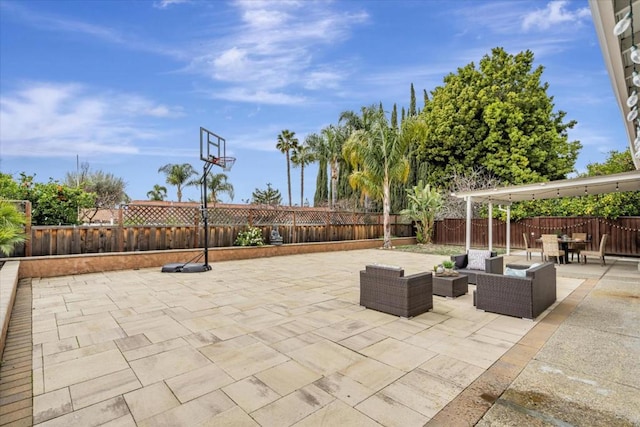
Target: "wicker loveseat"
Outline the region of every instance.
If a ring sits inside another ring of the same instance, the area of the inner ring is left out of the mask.
[[[399,267],[379,265],[367,265],[365,270],[360,271],[360,306],[395,315],[409,318],[433,309],[432,278],[432,272],[420,273],[404,277],[404,269]]]
[[[455,270],[460,274],[468,276],[468,283],[476,284],[477,280],[476,278],[478,273],[484,273],[503,274],[503,256],[497,256],[497,252],[493,251],[491,252],[485,251],[469,250],[469,252],[464,254],[454,255],[451,256],[451,260],[455,263]],[[472,268],[469,264],[469,254],[486,252],[488,256],[484,259],[483,268]]]
[[[525,265],[507,265],[508,269],[525,270],[524,277],[506,275],[479,273],[477,277],[476,290],[474,294],[474,300],[477,308],[490,312],[523,318],[534,319],[556,301],[556,270],[553,263],[548,262],[529,268]]]

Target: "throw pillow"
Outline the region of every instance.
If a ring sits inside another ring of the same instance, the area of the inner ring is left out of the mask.
[[[468,261],[467,268],[474,270],[480,270],[485,271],[485,260],[491,257],[491,252],[487,250],[469,250],[468,255]]]
[[[510,276],[521,277],[526,277],[526,269],[517,269],[509,267],[506,267],[504,271],[504,275]]]
[[[467,257],[463,256],[456,256],[454,262],[455,260],[455,269],[464,269],[467,265]]]

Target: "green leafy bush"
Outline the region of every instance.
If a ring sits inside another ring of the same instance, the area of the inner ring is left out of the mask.
[[[264,241],[261,229],[256,227],[249,227],[247,230],[239,232],[234,243],[235,246],[264,246]]]

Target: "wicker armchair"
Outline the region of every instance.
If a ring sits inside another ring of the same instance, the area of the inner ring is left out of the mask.
[[[468,254],[451,255],[451,259],[455,264],[455,270],[460,274],[468,276],[468,283],[476,284],[476,277],[478,273],[486,273],[503,274],[503,256],[497,256],[497,252],[493,251],[490,255],[490,258],[485,259],[485,265],[484,270],[468,269]]]
[[[433,308],[433,296],[432,273],[428,271],[404,277],[404,269],[399,267],[376,265],[367,265],[365,270],[360,271],[360,306],[407,318],[421,314]]]
[[[556,271],[553,263],[548,262],[531,268],[523,265],[506,265],[513,269],[526,270],[526,276],[522,277],[481,273],[477,275],[477,286],[474,296],[477,309],[481,309],[490,312],[523,318],[534,319],[556,301]]]

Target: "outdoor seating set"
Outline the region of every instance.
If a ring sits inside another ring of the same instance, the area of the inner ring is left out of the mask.
[[[540,238],[536,240],[542,243],[542,248],[530,247],[528,241],[526,233],[523,233],[527,258],[530,259],[532,253],[539,252],[543,261],[552,258],[559,264],[569,264],[569,253],[571,253],[571,262],[575,253],[579,263],[583,260],[586,265],[588,257],[592,257],[599,258],[602,266],[606,265],[605,258],[605,248],[608,237],[608,234],[603,234],[600,241],[599,250],[595,251],[586,251],[586,244],[591,241],[589,236],[585,233],[573,233],[571,237],[565,235],[561,236],[554,234],[543,234]]]
[[[549,262],[530,266],[522,265],[507,265],[503,272],[503,257],[489,251],[469,250],[467,254],[455,255],[450,258],[456,262],[458,276],[452,275],[438,276],[429,271],[405,276],[402,267],[375,264],[366,266],[365,270],[360,271],[360,306],[403,317],[413,317],[433,309],[433,295],[456,297],[468,293],[468,282],[477,285],[473,295],[474,304],[477,309],[511,316],[534,319],[556,301],[556,272],[554,264]]]

